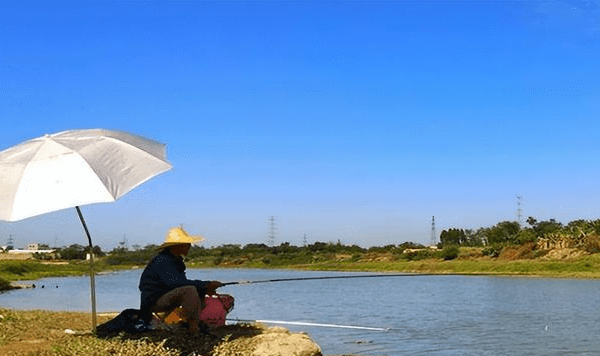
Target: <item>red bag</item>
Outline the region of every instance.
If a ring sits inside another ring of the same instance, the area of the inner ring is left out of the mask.
[[[234,299],[231,295],[221,294],[216,294],[214,295],[206,295],[204,300],[205,302],[205,306],[200,313],[200,320],[206,323],[210,328],[214,328],[225,325],[227,314],[233,309],[234,303]],[[162,323],[169,325],[177,324],[185,319],[181,311],[181,308],[177,308],[168,315],[162,319]],[[158,325],[158,329],[164,329],[168,326]]]
[[[204,321],[208,326],[212,328],[225,325],[226,319],[227,314],[233,309],[234,303],[234,299],[232,296],[223,294],[223,295],[215,294],[217,295],[205,295],[205,308],[201,311],[200,316],[200,320]]]

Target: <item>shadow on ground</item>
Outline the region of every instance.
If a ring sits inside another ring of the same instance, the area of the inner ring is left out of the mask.
[[[264,331],[263,327],[257,325],[247,324],[234,324],[220,327],[213,330],[208,334],[196,336],[190,336],[185,330],[173,331],[156,330],[138,334],[121,333],[117,334],[107,335],[101,338],[107,339],[128,340],[142,340],[147,343],[160,344],[169,349],[178,350],[181,356],[192,355],[208,355],[218,345],[227,342],[242,338],[249,339],[260,334]]]

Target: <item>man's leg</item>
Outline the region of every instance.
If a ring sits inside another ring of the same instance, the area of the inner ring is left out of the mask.
[[[195,286],[190,285],[176,288],[160,297],[151,309],[154,312],[168,312],[180,306],[186,318],[190,325],[190,331],[195,332],[199,330],[199,322],[200,324],[199,314],[203,307],[204,302],[198,293]]]

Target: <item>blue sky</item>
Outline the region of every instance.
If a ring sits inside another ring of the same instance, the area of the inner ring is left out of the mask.
[[[0,150],[44,134],[79,128],[119,129],[165,142],[172,170],[150,181],[114,203],[82,206],[94,243],[109,251],[125,238],[129,245],[159,244],[170,227],[182,224],[191,233],[204,234],[207,245],[267,243],[270,216],[276,216],[276,243],[291,242],[339,241],[366,246],[431,241],[431,217],[435,215],[437,233],[452,227],[477,229],[517,218],[517,195],[522,196],[522,216],[562,221],[600,218],[598,173],[600,169],[600,6],[592,1],[190,1],[41,1],[4,1],[0,7]],[[0,222],[0,245],[11,235],[18,247],[33,241],[62,245],[87,243],[74,208],[12,223]]]

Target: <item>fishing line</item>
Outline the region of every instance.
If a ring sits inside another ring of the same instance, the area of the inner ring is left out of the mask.
[[[292,281],[319,280],[334,279],[363,278],[390,277],[401,277],[418,276],[437,275],[435,274],[403,273],[398,274],[382,274],[360,275],[330,276],[310,277],[288,278],[284,278],[264,280],[247,281],[227,282],[222,284],[222,286],[264,283]],[[332,324],[303,322],[295,321],[269,320],[260,320],[234,319],[226,318],[227,321],[275,324],[320,327],[339,328],[360,330],[384,332],[392,330],[392,328],[373,327],[352,325]]]
[[[391,330],[391,328],[386,328],[372,327],[351,325],[331,324],[316,323],[304,322],[291,321],[271,320],[258,320],[236,319],[231,319],[227,318],[226,320],[230,321],[243,322],[263,323],[270,324],[280,324],[289,325],[306,326],[323,327],[338,328],[355,329],[373,331],[381,331],[383,332]]]
[[[280,282],[287,281],[319,280],[332,279],[364,278],[387,277],[400,277],[421,276],[436,275],[433,274],[407,273],[403,273],[399,274],[383,274],[361,275],[334,276],[308,277],[290,278],[286,278],[263,280],[247,281],[227,282],[222,284],[223,286],[230,285],[240,285],[262,283]]]

